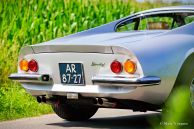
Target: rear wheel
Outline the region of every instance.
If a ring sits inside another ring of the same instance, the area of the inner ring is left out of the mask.
[[[54,111],[57,115],[63,119],[65,119],[69,121],[82,121],[90,119],[97,111],[98,109],[98,107],[91,105],[81,105],[69,103],[60,103],[62,104],[58,104],[52,105],[52,107]]]
[[[191,83],[190,90],[190,100],[193,111],[194,111],[194,77]]]
[[[194,67],[192,67],[192,65],[185,64],[185,66],[183,70],[182,68],[178,77],[174,88],[173,89],[171,94],[170,95],[168,100],[165,105],[164,116],[167,116],[164,118],[170,117],[174,120],[179,120],[177,121],[181,123],[185,123],[189,124],[189,127],[194,125],[193,121],[194,117],[194,112],[193,108],[194,104]],[[194,63],[194,62],[192,63],[193,65]]]
[[[187,99],[186,100],[182,100],[182,101],[186,101],[186,105],[188,110],[187,109],[188,115],[189,116],[193,118],[194,118],[193,101],[194,101],[193,99],[194,89],[193,91],[194,83],[194,66],[193,68],[191,64],[190,67],[188,64],[187,68],[180,71],[181,73],[181,74],[178,79],[179,79],[177,83],[176,82],[177,88],[174,89],[181,89],[185,91],[185,93],[186,91],[185,96],[187,96]],[[193,65],[194,63],[194,62],[192,63]]]

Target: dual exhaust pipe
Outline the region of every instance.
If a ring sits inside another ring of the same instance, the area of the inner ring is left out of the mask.
[[[83,99],[85,98],[76,101],[79,103],[79,102],[82,103],[84,102],[85,104],[89,102],[90,103],[94,105],[102,107],[106,107],[113,108],[117,106],[117,103],[115,102],[111,102],[107,99],[103,98],[97,98],[91,99],[94,101],[88,101],[88,99]],[[46,96],[37,96],[36,98],[38,103],[53,103],[57,102],[57,100],[53,98],[46,98]]]
[[[38,103],[54,103],[58,101],[54,98],[46,98],[46,96],[37,96],[36,98]]]
[[[111,102],[107,99],[103,98],[96,98],[96,104],[94,104],[101,107],[105,107],[114,108],[118,105],[117,104],[116,102]]]
[[[47,101],[46,97],[44,96],[37,96],[36,98],[38,103],[42,103],[42,102],[46,103]]]

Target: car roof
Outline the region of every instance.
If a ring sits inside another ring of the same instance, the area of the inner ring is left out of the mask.
[[[183,6],[174,6],[164,7],[152,9],[143,11],[136,13],[137,14],[147,13],[158,12],[170,12],[168,13],[172,12],[181,11],[185,12],[183,11],[190,12],[188,11],[194,12],[194,5],[185,5]]]
[[[169,14],[173,14],[178,13],[180,15],[182,12],[183,16],[185,16],[194,15],[194,5],[185,5],[181,6],[173,6],[163,7],[151,9],[143,11],[138,12],[131,15],[125,17],[118,20],[114,21],[116,24],[114,25],[114,29],[117,28],[118,25],[123,23],[129,20],[130,19],[132,19],[138,17],[143,17],[147,15],[147,16],[151,15],[149,16],[153,15],[157,15],[164,14],[162,15]]]
[[[194,5],[185,5],[183,6],[174,6],[164,7],[152,9],[144,11],[142,12],[146,12],[159,11],[165,11],[178,10],[186,10],[190,11],[188,10],[194,11]]]
[[[182,13],[185,15],[185,13],[187,13],[194,14],[194,5],[186,5],[182,6],[174,6],[164,7],[151,9],[143,11],[138,12],[125,17],[120,19],[115,22],[118,22],[119,23],[131,18],[138,16],[148,15],[152,15],[156,14],[154,15],[164,14],[179,13],[179,14]]]

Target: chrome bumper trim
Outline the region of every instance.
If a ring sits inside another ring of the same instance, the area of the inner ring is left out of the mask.
[[[159,85],[161,81],[162,80],[158,77],[152,76],[150,76],[139,78],[126,78],[122,77],[124,78],[120,77],[100,77],[96,76],[98,77],[92,77],[92,81],[95,85],[110,86],[146,86]]]
[[[94,85],[105,86],[139,86],[146,86],[159,85],[161,81],[160,77],[150,76],[139,78],[134,78],[110,77],[106,77],[100,76],[102,77],[97,76],[96,77],[92,77],[92,81]],[[45,83],[50,84],[52,83],[51,78],[48,74],[30,74],[14,73],[9,76],[9,79],[19,81],[17,82],[34,83]]]
[[[39,75],[41,74],[26,74],[18,73],[14,73],[12,74],[8,77],[8,78],[12,80],[18,81],[19,82],[34,83],[51,83],[51,79],[49,75],[47,74]]]

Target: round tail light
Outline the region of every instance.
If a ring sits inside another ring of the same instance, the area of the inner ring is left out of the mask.
[[[131,74],[135,73],[136,69],[136,65],[133,61],[129,60],[127,60],[124,64],[124,68],[126,72]]]
[[[26,59],[22,59],[19,63],[20,68],[22,71],[26,71],[27,72],[29,70],[28,65],[28,61]]]
[[[122,64],[118,61],[113,61],[110,66],[112,72],[118,74],[122,71]]]
[[[37,72],[38,70],[38,64],[35,60],[31,60],[28,64],[28,66],[29,70],[33,72]]]

